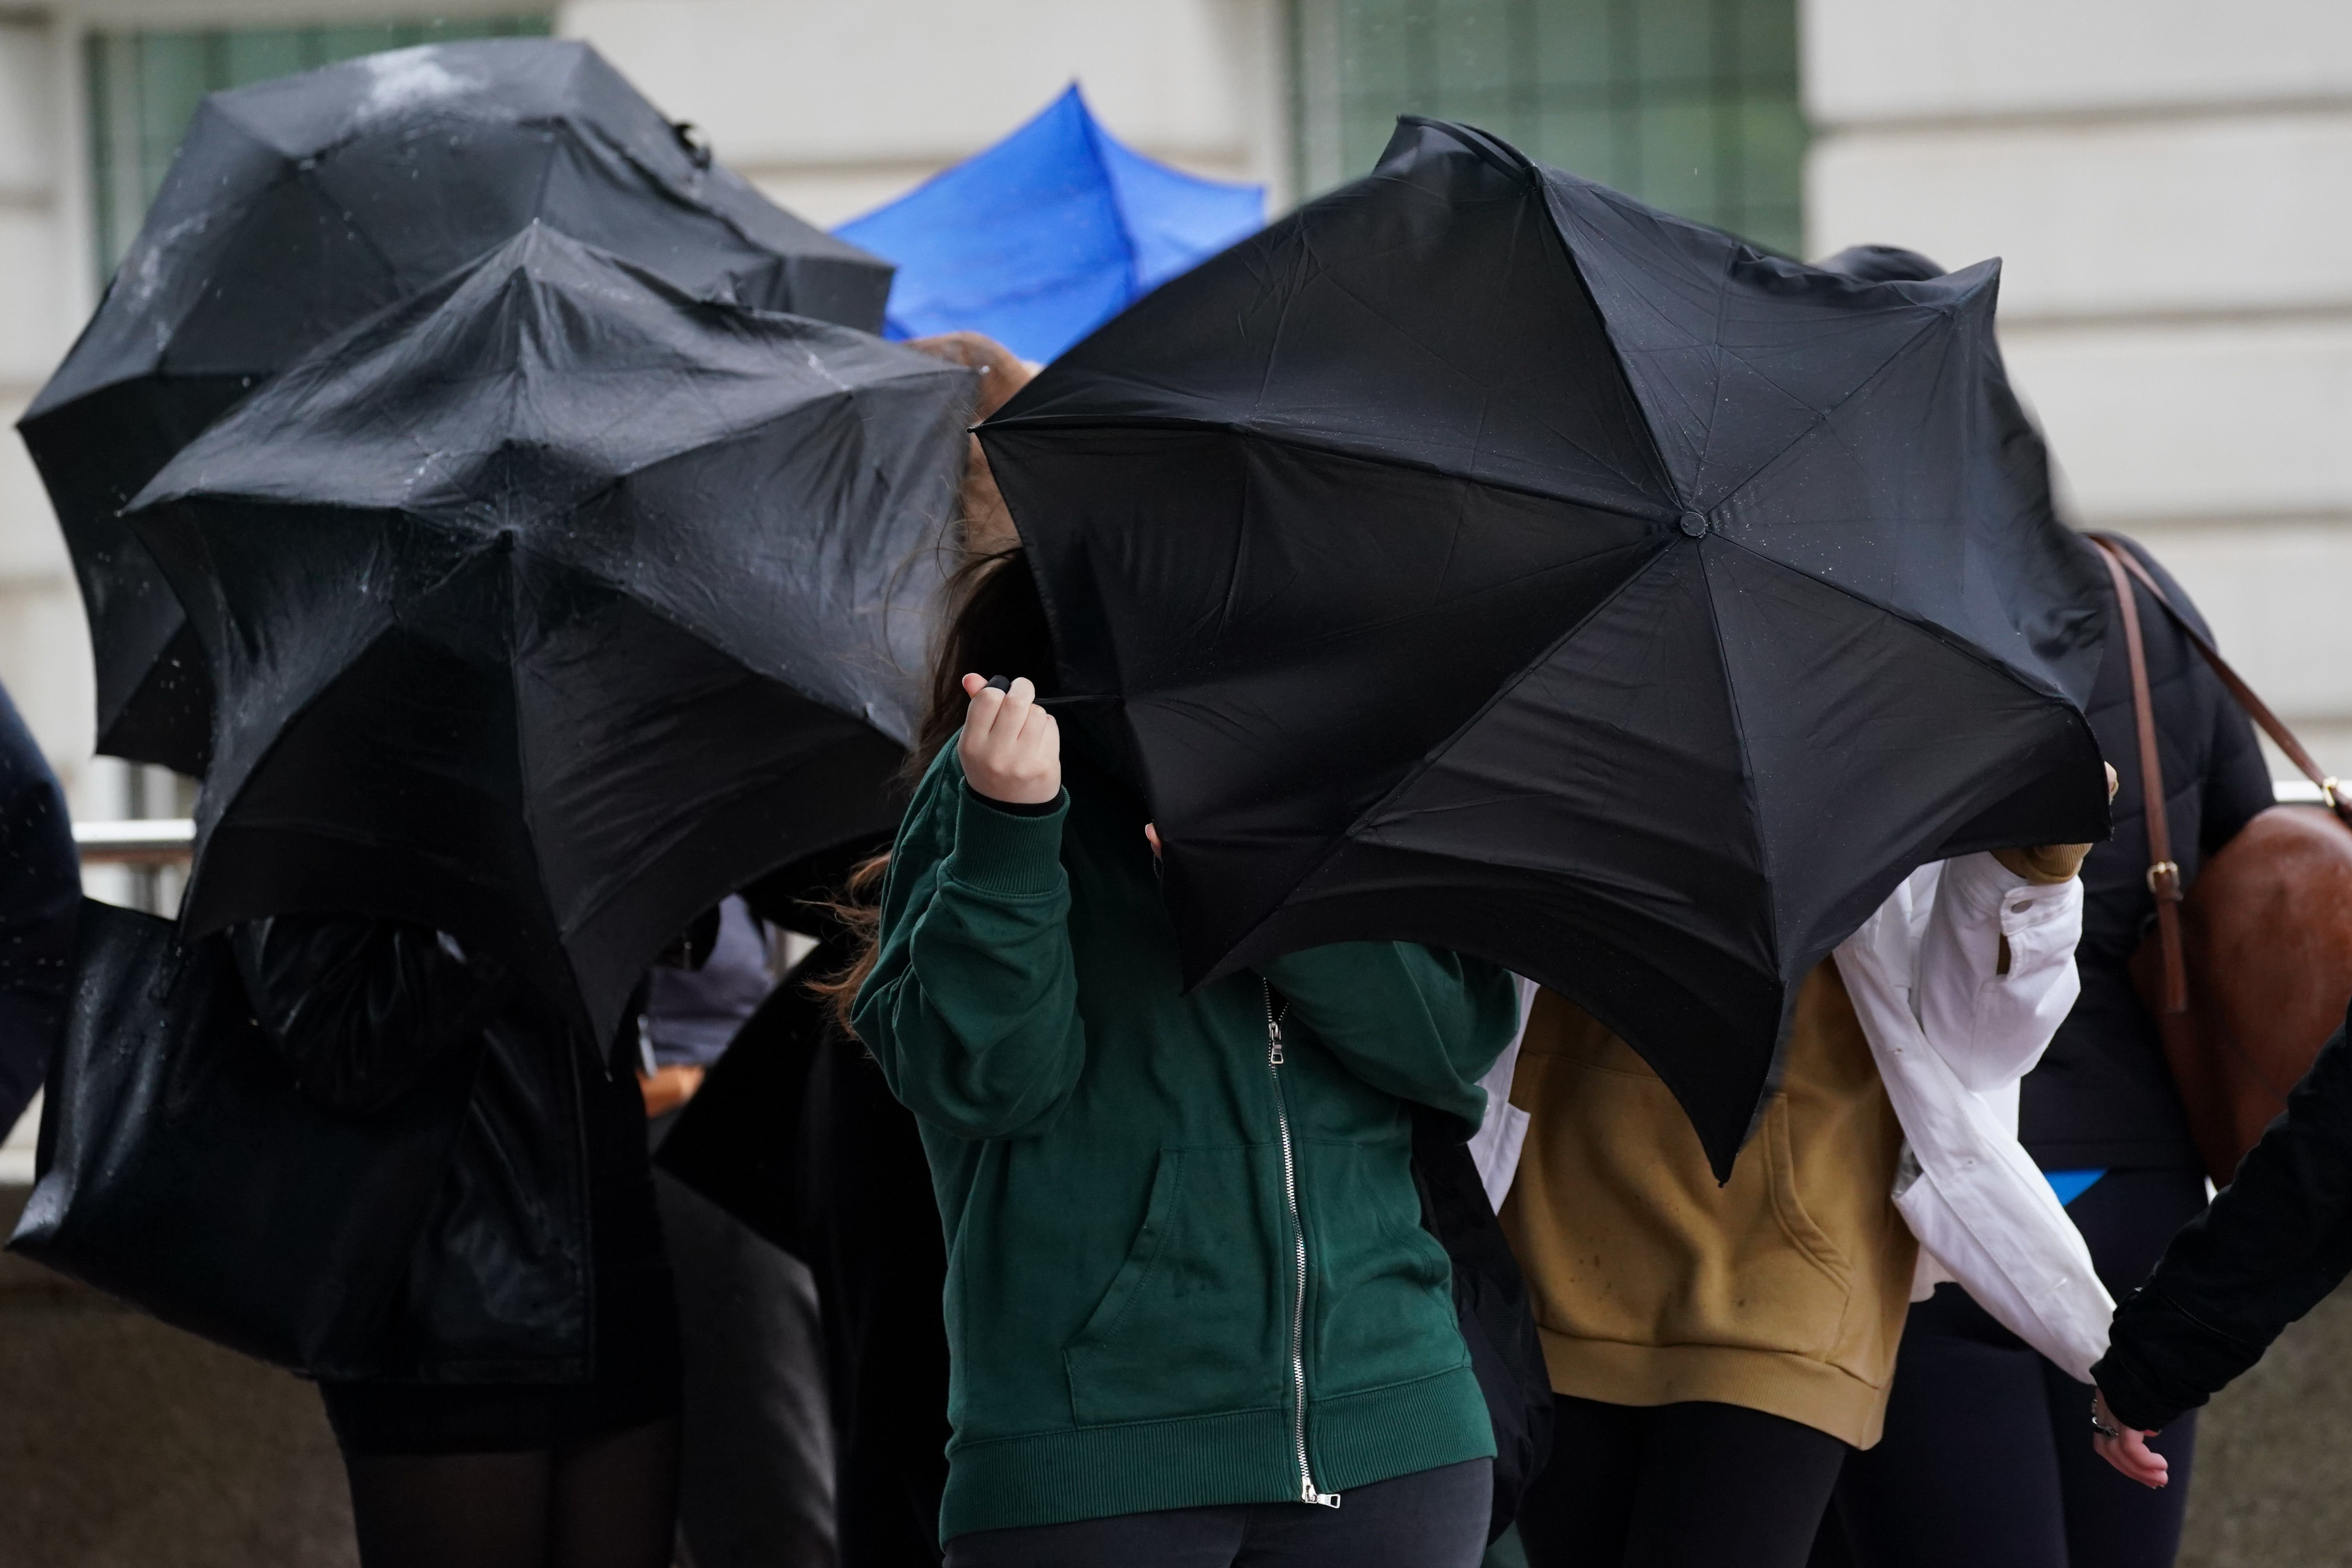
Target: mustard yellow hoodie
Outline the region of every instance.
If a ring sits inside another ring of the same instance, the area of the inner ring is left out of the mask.
[[[1823,962],[1801,988],[1780,1089],[1724,1186],[1717,1186],[1690,1124],[1667,1088],[1632,1048],[1559,995],[1541,991],[1531,1010],[1510,1099],[1531,1115],[1525,1152],[1501,1218],[1528,1276],[1555,1391],[1627,1406],[1711,1400],[1795,1419],[1860,1447],[1879,1438],[1917,1250],[1891,1198],[1904,1138],[1834,963]]]

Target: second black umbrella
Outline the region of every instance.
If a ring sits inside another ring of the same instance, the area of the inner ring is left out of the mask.
[[[2078,700],[2095,668],[2098,618],[2084,554],[2043,508],[2023,503],[2003,443],[1991,264],[1927,282],[1866,284],[1776,258],[1524,157],[1472,129],[1407,121],[1377,170],[1164,287],[1058,359],[980,430],[1054,620],[1063,700],[1107,716],[1166,840],[1166,880],[1192,981],[1311,944],[1357,938],[1412,939],[1486,955],[1574,997],[1643,1052],[1681,1100],[1723,1173],[1769,1087],[1797,983],[1917,865],[1969,849],[2104,836],[2105,781]]]

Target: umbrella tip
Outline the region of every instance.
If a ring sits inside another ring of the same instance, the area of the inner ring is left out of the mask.
[[[1705,515],[1696,510],[1684,510],[1678,520],[1681,531],[1685,535],[1695,539],[1704,536],[1709,530],[1708,521]]]

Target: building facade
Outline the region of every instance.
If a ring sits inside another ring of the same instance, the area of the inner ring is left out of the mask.
[[[671,115],[696,122],[721,156],[803,217],[827,226],[859,214],[1003,135],[1076,79],[1112,132],[1141,151],[1202,174],[1266,184],[1275,211],[1367,167],[1400,110],[1470,119],[1558,163],[1784,251],[1816,256],[1862,239],[1907,245],[1953,266],[2003,256],[2002,333],[2019,384],[2048,426],[2078,521],[2136,532],[2179,571],[2252,679],[2342,771],[2352,774],[2352,661],[2337,656],[2337,603],[2352,584],[2352,7],[2328,0],[56,0],[0,12],[0,413],[13,420],[72,342],[201,91],[424,38],[545,30],[590,39]],[[88,817],[173,814],[184,795],[168,778],[89,757],[91,685],[78,593],[40,487],[18,443],[0,442],[0,673]]]

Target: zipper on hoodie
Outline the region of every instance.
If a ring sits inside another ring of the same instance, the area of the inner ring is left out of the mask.
[[[1280,1070],[1285,1062],[1284,1043],[1271,984],[1263,982],[1268,1044],[1267,1059],[1273,1087],[1284,1186],[1291,1235],[1295,1276],[1290,1344],[1290,1364],[1294,1398],[1294,1449],[1298,1468],[1301,1503],[1338,1509],[1341,1504],[1340,1494],[1320,1490],[1313,1479],[1307,1439],[1307,1387],[1303,1351],[1304,1313],[1308,1280],[1308,1259],[1298,1198],[1294,1151]]]

